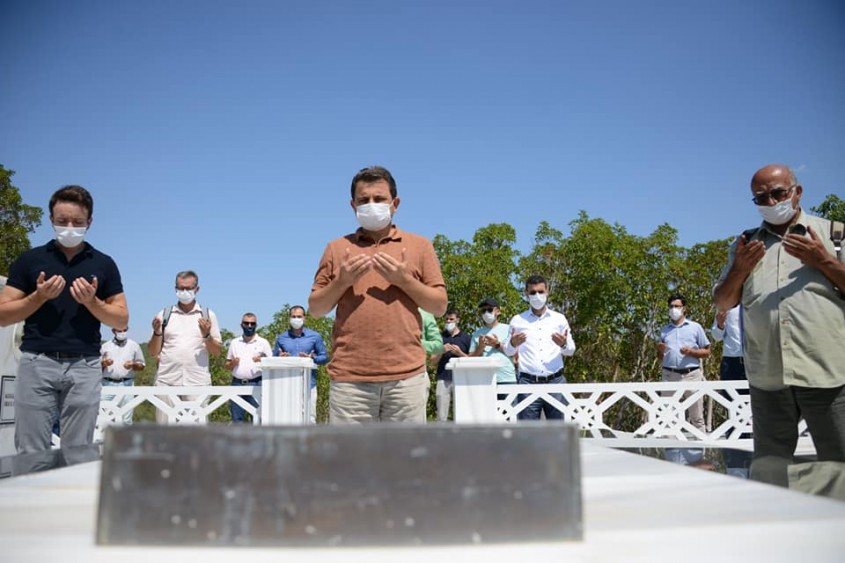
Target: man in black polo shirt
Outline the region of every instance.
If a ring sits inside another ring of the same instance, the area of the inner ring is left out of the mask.
[[[460,318],[456,309],[448,309],[445,316],[445,329],[441,335],[443,342],[444,354],[432,357],[432,362],[437,361],[435,397],[436,401],[436,412],[438,421],[447,421],[450,409],[452,395],[454,391],[454,383],[451,370],[446,369],[446,365],[453,357],[464,357],[468,355],[472,339],[470,334],[462,332],[459,327]]]
[[[113,260],[83,240],[92,222],[93,200],[89,192],[80,186],[67,186],[54,193],[49,202],[50,218],[56,234],[56,239],[25,252],[12,264],[8,281],[0,297],[0,326],[25,321],[15,399],[15,443],[19,454],[47,450],[51,448],[51,430],[56,410],[60,413],[63,447],[92,444],[101,394],[100,331],[101,322],[113,327],[128,326],[128,312],[119,272]]]

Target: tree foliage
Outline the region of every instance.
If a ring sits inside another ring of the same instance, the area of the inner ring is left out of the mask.
[[[40,225],[43,212],[41,208],[24,204],[18,188],[11,184],[11,178],[15,171],[8,170],[0,163],[0,274],[8,275],[10,265],[22,253],[30,248],[29,234]]]
[[[524,256],[514,249],[515,233],[509,225],[491,225],[479,229],[472,242],[450,241],[443,235],[435,237],[435,248],[440,259],[452,303],[464,317],[475,320],[477,303],[486,296],[496,297],[503,305],[503,321],[528,307],[521,296],[524,280],[530,274],[541,274],[549,281],[549,306],[563,312],[569,320],[578,349],[566,363],[566,375],[569,382],[651,380],[660,379],[655,340],[660,330],[667,322],[667,297],[676,290],[687,297],[691,317],[708,328],[712,320],[712,288],[726,260],[729,240],[709,242],[687,249],[678,245],[676,229],[664,224],[646,237],[631,235],[622,225],[613,225],[582,212],[569,225],[569,236],[544,220],[537,228],[531,250]],[[717,377],[718,361],[708,363],[708,376]]]
[[[833,194],[829,194],[819,206],[811,208],[811,211],[829,220],[845,222],[845,201]]]
[[[443,235],[434,236],[433,244],[439,259],[449,295],[449,307],[457,310],[462,320],[463,330],[469,331],[480,323],[478,316],[478,305],[485,298],[494,298],[499,302],[502,313],[501,319],[505,321],[524,308],[521,293],[517,288],[521,276],[516,267],[519,253],[515,248],[516,234],[512,226],[507,224],[491,224],[477,230],[471,242],[460,240],[453,242]]]

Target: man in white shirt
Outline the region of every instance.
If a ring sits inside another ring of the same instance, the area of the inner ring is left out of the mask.
[[[722,360],[720,364],[720,380],[746,380],[745,367],[744,368],[741,326],[741,305],[738,305],[727,311],[718,311],[711,331],[714,341],[723,341]]]
[[[257,326],[257,317],[252,313],[244,313],[241,324],[243,335],[233,340],[230,344],[225,365],[232,373],[232,386],[242,385],[261,386],[262,374],[260,366],[261,358],[271,356],[272,352],[268,341],[262,337],[255,334]],[[246,422],[246,411],[234,401],[230,401],[230,410],[233,423]],[[245,401],[257,408],[258,404],[254,396],[242,396]]]
[[[741,304],[729,310],[717,312],[711,332],[714,341],[723,341],[722,358],[720,364],[720,379],[724,381],[747,380],[743,356],[741,309]],[[726,448],[723,453],[727,474],[747,478],[751,459],[751,452]],[[740,390],[738,394],[745,395],[749,394],[749,390]],[[727,393],[723,391],[723,395],[727,397]],[[743,434],[744,438],[751,434]]]
[[[142,350],[137,342],[127,338],[128,328],[121,330],[113,329],[113,339],[104,343],[101,347],[101,362],[103,378],[102,386],[133,386],[135,372],[145,370],[145,361]],[[132,424],[133,413],[131,410],[123,414],[123,422],[127,425]],[[131,401],[132,397],[127,395],[119,401],[119,408]],[[115,395],[103,395],[102,401],[111,401]]]
[[[155,382],[155,386],[211,386],[211,377],[209,369],[209,355],[218,356],[222,350],[222,340],[216,315],[211,310],[198,306],[195,295],[199,292],[198,277],[194,271],[182,271],[176,275],[176,295],[178,303],[167,310],[158,313],[152,322],[153,332],[148,344],[148,352],[159,361]],[[167,415],[157,410],[156,417],[158,423],[167,423]],[[193,400],[187,396],[184,400]]]
[[[507,355],[512,356],[518,352],[519,370],[518,384],[567,383],[563,373],[564,362],[562,356],[571,356],[576,349],[566,317],[561,313],[550,310],[546,304],[548,296],[548,289],[546,279],[539,275],[532,275],[525,281],[525,292],[530,304],[530,309],[510,319],[510,337],[505,340],[503,350]],[[546,419],[563,419],[563,412],[544,399],[538,399],[518,413],[518,420],[535,420],[540,418],[540,412],[544,413]],[[561,394],[553,394],[551,397],[563,404],[566,404]],[[527,395],[521,395],[517,401],[522,402]]]

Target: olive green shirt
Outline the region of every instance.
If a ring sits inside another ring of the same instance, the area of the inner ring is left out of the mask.
[[[741,298],[744,354],[746,373],[750,384],[759,389],[773,391],[789,386],[831,388],[845,384],[845,301],[835,292],[832,282],[814,267],[805,265],[785,250],[780,236],[773,232],[763,223],[750,240],[761,240],[765,245],[765,254],[743,284]],[[806,227],[811,227],[834,257],[834,247],[830,237],[830,221],[806,214],[800,209],[797,222],[789,228],[789,232],[809,235]],[[720,282],[725,279],[734,259],[738,238],[730,247],[728,264],[721,274]]]

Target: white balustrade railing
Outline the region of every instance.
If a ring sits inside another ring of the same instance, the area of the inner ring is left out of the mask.
[[[261,363],[263,376],[260,386],[107,386],[102,388],[100,410],[94,436],[95,442],[102,441],[105,428],[110,425],[122,425],[131,420],[134,409],[146,402],[157,408],[159,416],[164,415],[168,424],[206,424],[211,413],[221,408],[229,408],[230,401],[242,407],[252,418],[253,424],[308,424],[311,416],[310,379],[314,364],[312,358],[286,357],[267,357]],[[247,397],[253,397],[257,403],[257,408],[247,401]],[[54,446],[59,444],[59,437],[53,436]]]
[[[498,386],[497,413],[502,421],[515,422],[521,413],[536,400],[543,400],[563,414],[563,420],[579,425],[585,438],[607,441],[609,445],[621,445],[626,442],[642,447],[665,444],[666,439],[699,442],[703,445],[734,446],[751,446],[751,413],[747,381],[708,381],[691,383],[667,382],[573,384],[526,384]],[[704,401],[705,429],[696,428],[686,419],[686,411],[698,401]],[[626,423],[627,431],[617,426],[619,422]]]
[[[584,439],[597,440],[612,447],[664,447],[670,444],[694,442],[696,446],[751,448],[752,416],[747,382],[743,381],[589,383],[496,385],[493,375],[496,367],[484,358],[459,358],[451,361],[449,366],[455,377],[455,422],[468,424],[516,423],[520,414],[535,401],[542,400],[561,413],[564,420],[579,425]],[[146,401],[165,415],[169,424],[204,424],[215,409],[226,408],[232,400],[252,416],[253,424],[307,424],[310,418],[310,370],[314,365],[306,358],[267,358],[262,386],[152,387],[104,387],[95,440],[101,440],[104,428],[111,424],[123,424],[128,414]],[[696,428],[687,420],[686,412],[696,401],[704,401],[705,429]],[[810,437],[802,437],[798,448],[813,449]],[[259,403],[258,409],[246,401],[251,396]],[[806,424],[802,422],[798,431],[805,434]]]

